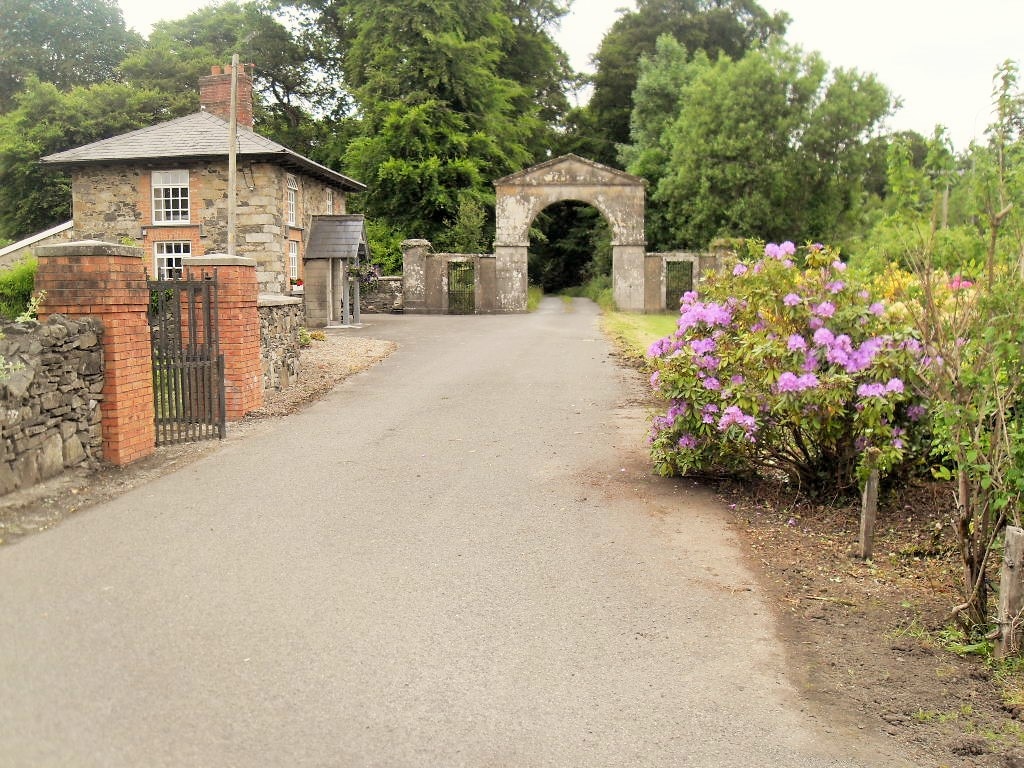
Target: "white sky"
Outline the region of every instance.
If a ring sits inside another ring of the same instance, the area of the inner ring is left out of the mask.
[[[914,129],[928,136],[937,122],[946,125],[956,147],[963,150],[974,137],[981,138],[990,119],[992,79],[996,66],[1005,59],[1024,60],[1024,0],[855,0],[759,0],[766,11],[784,10],[793,18],[786,38],[808,50],[819,50],[829,64],[873,73],[905,103],[889,124],[893,129]],[[617,17],[616,8],[634,7],[633,0],[575,0],[573,12],[563,20],[557,39],[577,69],[590,71],[589,60],[604,34]],[[161,4],[148,0],[119,0],[127,24],[146,36],[155,20],[181,17],[209,3],[205,0],[175,0]]]

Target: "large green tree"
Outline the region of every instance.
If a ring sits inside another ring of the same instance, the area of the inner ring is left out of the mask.
[[[64,93],[54,85],[31,78],[24,90],[15,97],[15,108],[0,117],[0,238],[19,239],[71,218],[70,181],[63,172],[38,164],[41,156],[116,135],[181,115],[168,107],[166,94],[121,83],[105,83],[88,86],[77,86]]]
[[[323,154],[322,146],[330,141],[331,131],[324,118],[342,118],[349,102],[339,80],[328,67],[323,67],[319,49],[288,20],[286,9],[275,9],[262,2],[238,2],[230,1],[200,9],[180,20],[158,22],[144,47],[127,57],[120,66],[127,80],[139,86],[165,92],[177,103],[198,110],[198,79],[211,71],[210,66],[228,63],[232,54],[238,53],[243,63],[253,63],[257,116],[260,131],[290,148],[309,154]]]
[[[866,177],[871,169],[869,143],[891,108],[891,94],[872,76],[841,69],[831,71],[819,54],[806,54],[779,41],[762,50],[750,51],[737,62],[725,55],[714,61],[701,51],[689,59],[678,43],[667,36],[660,41],[658,53],[644,65],[634,116],[635,142],[622,151],[630,172],[643,173],[652,183],[653,230],[648,240],[657,248],[685,247],[704,248],[715,237],[725,236],[776,239],[836,239],[845,217],[863,201]]]
[[[115,78],[117,65],[128,53],[141,45],[141,38],[125,27],[122,14],[115,0],[0,0],[0,113],[13,107],[14,97],[32,76],[65,89],[78,85],[94,84]]]
[[[601,155],[593,158],[614,165],[617,161],[617,144],[629,142],[630,118],[641,58],[654,53],[658,38],[667,33],[691,53],[703,50],[712,61],[722,54],[738,60],[749,49],[763,45],[773,36],[783,34],[790,18],[784,13],[769,14],[754,0],[638,0],[636,10],[623,13],[606,34],[594,58],[596,68],[593,93],[588,106],[594,125],[599,127],[600,136],[593,138]]]
[[[566,3],[553,0],[480,0],[470,3],[441,0],[309,0],[303,6],[315,27],[329,36],[346,84],[354,95],[360,133],[344,154],[344,170],[370,186],[363,203],[369,216],[384,218],[398,231],[444,243],[452,226],[465,233],[468,213],[493,204],[491,181],[530,162],[545,149],[547,126],[565,110],[562,84],[569,74],[564,55],[552,41],[548,29],[565,11]]]

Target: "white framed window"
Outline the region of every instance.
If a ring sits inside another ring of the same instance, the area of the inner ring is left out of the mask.
[[[162,280],[171,279],[177,279],[182,277],[182,256],[191,256],[191,241],[163,241],[154,243],[154,251],[155,271],[157,278]]]
[[[291,226],[297,226],[297,205],[298,187],[296,178],[291,175],[287,175],[287,223]]]
[[[327,215],[334,215],[334,196],[333,189],[327,189],[326,195],[327,195],[326,201]]]
[[[297,241],[290,240],[288,242],[289,272],[290,279],[298,279],[298,247],[299,245]]]
[[[186,169],[172,171],[154,171],[151,178],[152,192],[152,219],[154,224],[168,224],[189,223],[190,219],[189,204],[189,173]]]

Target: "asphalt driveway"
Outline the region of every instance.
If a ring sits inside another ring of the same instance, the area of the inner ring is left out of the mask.
[[[0,766],[476,766],[770,766],[802,768],[901,765],[866,735],[820,722],[793,691],[770,614],[714,499],[691,483],[649,478],[643,456],[644,428],[636,373],[618,367],[597,327],[594,305],[549,300],[533,315],[494,317],[372,317],[359,333],[398,340],[399,351],[308,409],[179,470],[0,551]]]

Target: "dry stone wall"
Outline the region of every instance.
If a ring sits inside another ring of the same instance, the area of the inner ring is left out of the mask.
[[[100,415],[104,374],[100,323],[95,320],[72,320],[57,314],[44,324],[12,324],[3,327],[4,336],[0,341],[0,352],[8,362],[19,366],[0,386],[0,496],[61,474],[67,468],[99,461],[102,449]]]
[[[260,334],[264,391],[279,390],[287,388],[297,381],[299,374],[299,350],[298,335],[299,329],[306,322],[302,299],[275,296],[261,295],[259,300]]]
[[[362,313],[388,313],[403,306],[403,278],[399,276],[388,276],[378,278],[369,284],[362,284],[360,296],[360,309]]]

